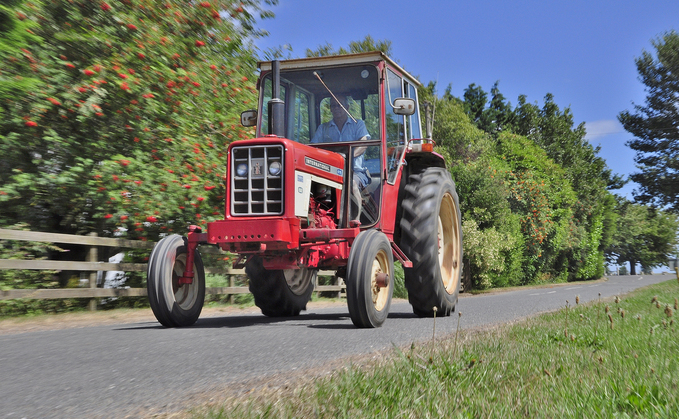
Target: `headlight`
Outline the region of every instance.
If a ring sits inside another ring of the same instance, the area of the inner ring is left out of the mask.
[[[269,171],[270,175],[275,176],[279,176],[281,173],[282,166],[280,162],[276,161],[273,161],[269,166]]]
[[[247,164],[243,163],[239,164],[238,164],[236,168],[236,172],[237,176],[241,177],[245,177],[247,175],[248,169]]]

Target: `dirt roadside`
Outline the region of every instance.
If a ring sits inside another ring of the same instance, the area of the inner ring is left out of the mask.
[[[157,322],[150,308],[144,309],[120,309],[92,312],[79,312],[56,314],[50,314],[26,317],[17,317],[0,319],[0,335],[4,335],[75,328],[81,328],[105,325],[150,322]],[[262,312],[256,307],[242,307],[225,305],[218,307],[204,307],[201,313],[201,318],[258,314]],[[324,307],[335,306],[346,306],[346,301],[320,301],[308,303],[308,310]]]

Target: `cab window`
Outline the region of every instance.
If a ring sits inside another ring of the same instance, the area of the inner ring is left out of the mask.
[[[403,97],[403,82],[401,78],[392,71],[388,69],[387,74],[388,85],[384,95],[386,122],[387,158],[388,182],[393,183],[396,177],[398,164],[398,160],[405,146],[405,121],[404,116],[396,114],[392,106],[393,100],[397,98]]]

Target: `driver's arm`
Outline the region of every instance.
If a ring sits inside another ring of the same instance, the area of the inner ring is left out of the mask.
[[[356,136],[360,138],[356,141],[364,141],[370,139],[370,136],[363,120],[357,120],[358,125],[356,135]],[[357,157],[361,155],[366,151],[367,147],[356,147],[352,156]]]
[[[352,156],[357,157],[365,153],[367,146],[361,146],[363,147],[358,147],[354,148],[354,152]],[[359,141],[364,141],[368,139],[368,135],[365,135],[358,140]]]

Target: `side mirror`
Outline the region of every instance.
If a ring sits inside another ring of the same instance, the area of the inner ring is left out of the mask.
[[[245,127],[251,127],[256,125],[257,121],[257,110],[247,110],[241,113],[241,125]]]
[[[414,99],[410,98],[398,98],[394,100],[392,107],[397,115],[404,115],[408,116],[414,114],[416,109],[416,104]]]

